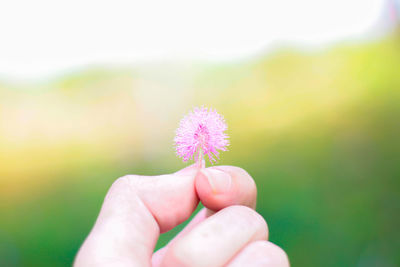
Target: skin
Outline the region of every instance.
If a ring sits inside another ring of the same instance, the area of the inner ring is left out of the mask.
[[[196,266],[289,266],[288,257],[282,249],[268,241],[268,228],[264,218],[255,211],[257,190],[254,181],[247,172],[240,168],[231,166],[219,166],[200,170],[195,164],[173,174],[154,176],[146,176],[130,175],[119,178],[113,183],[106,196],[99,215],[93,228],[80,249],[75,259],[74,266]],[[156,252],[154,250],[159,235],[175,227],[189,218],[200,200],[205,206],[180,233],[165,246]]]

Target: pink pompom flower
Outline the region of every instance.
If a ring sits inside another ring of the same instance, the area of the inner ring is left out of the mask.
[[[218,150],[226,151],[229,144],[228,135],[224,132],[227,130],[227,126],[223,117],[214,110],[203,107],[195,108],[181,120],[179,128],[176,131],[176,136],[174,139],[177,155],[182,158],[185,162],[192,159],[198,162],[202,162],[203,154],[207,155],[211,163],[216,162],[216,158],[219,159],[219,154]]]

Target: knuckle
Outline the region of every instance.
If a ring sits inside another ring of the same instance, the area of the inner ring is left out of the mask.
[[[106,198],[107,199],[115,198],[115,196],[121,195],[125,195],[125,193],[129,193],[132,191],[133,187],[133,180],[135,179],[135,175],[126,175],[116,179],[112,184],[110,188],[107,193]]]
[[[111,187],[117,187],[127,185],[129,182],[129,175],[125,175],[125,176],[120,177],[116,179],[113,183]]]
[[[136,175],[126,175],[121,177],[120,177],[116,179],[113,183],[111,187],[124,187],[131,186],[133,185],[135,180],[136,180]]]

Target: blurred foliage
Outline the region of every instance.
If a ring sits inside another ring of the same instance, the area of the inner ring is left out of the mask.
[[[129,69],[104,69],[84,70],[38,84],[0,84],[0,266],[70,266],[78,249],[92,227],[106,192],[114,179],[128,173],[152,175],[172,172],[184,166],[174,154],[172,143],[174,131],[182,115],[195,105],[205,104],[217,108],[227,119],[231,140],[230,151],[223,153],[220,163],[244,167],[254,178],[258,186],[258,210],[268,222],[271,240],[286,250],[293,266],[400,266],[399,244],[400,204],[399,186],[400,162],[400,40],[397,35],[384,40],[357,44],[343,44],[335,48],[310,52],[281,49],[267,56],[237,63],[215,65],[193,64],[156,64]],[[163,246],[180,228],[161,235],[158,247]]]

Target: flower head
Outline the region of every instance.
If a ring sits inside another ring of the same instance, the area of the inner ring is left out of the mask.
[[[196,108],[187,115],[181,120],[180,125],[176,132],[176,136],[174,140],[177,154],[185,161],[192,159],[196,161],[201,160],[203,154],[208,156],[211,163],[215,162],[217,157],[219,159],[219,154],[218,150],[226,151],[229,144],[228,135],[224,133],[227,129],[227,126],[222,115],[218,114],[215,110],[204,107]]]

